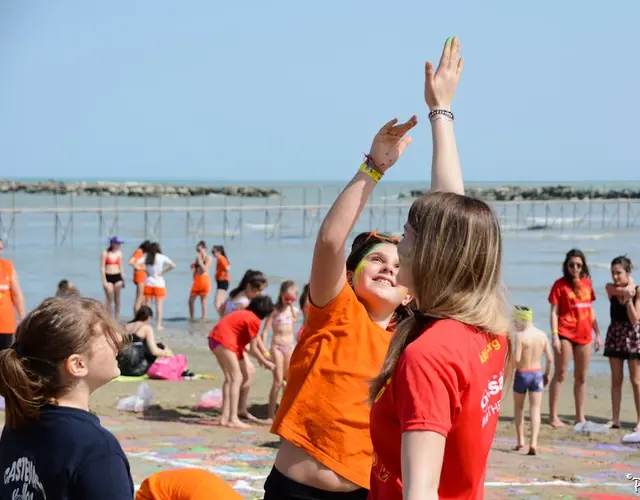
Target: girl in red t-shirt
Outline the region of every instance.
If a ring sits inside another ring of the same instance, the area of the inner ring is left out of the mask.
[[[466,196],[461,182],[455,182],[460,169],[450,108],[462,67],[458,38],[446,40],[439,68],[434,74],[432,65],[427,62],[425,94],[435,138],[443,139],[434,149],[432,175],[449,179],[445,184],[451,192],[439,192],[435,189],[415,201],[411,207],[398,248],[400,263],[398,282],[404,284],[416,302],[416,313],[399,324],[390,344],[381,372],[371,385],[370,398],[372,405],[370,430],[374,451],[369,500],[392,500],[434,498],[483,499],[486,463],[498,421],[503,387],[512,371],[505,363],[510,347],[508,337],[509,312],[504,299],[501,275],[502,243],[499,221],[489,206],[482,201]]]
[[[565,423],[561,421],[558,415],[558,405],[561,385],[566,376],[572,355],[574,360],[574,390],[576,417],[576,423],[585,423],[584,402],[586,394],[586,382],[591,353],[592,332],[595,331],[595,339],[594,346],[596,351],[600,350],[601,342],[599,327],[592,306],[595,296],[586,259],[582,251],[574,248],[567,253],[562,267],[563,276],[554,283],[548,298],[551,308],[550,317],[554,355],[554,374],[549,387],[550,425],[556,427],[566,427]]]
[[[250,427],[241,421],[238,414],[241,388],[250,377],[243,362],[246,347],[249,346],[249,354],[255,357],[262,366],[270,370],[274,369],[275,365],[267,359],[268,351],[258,335],[262,320],[271,314],[274,308],[272,299],[267,296],[257,296],[251,300],[246,309],[234,311],[225,316],[214,326],[209,335],[209,346],[216,358],[224,375],[222,416],[220,424],[224,426],[243,428]]]

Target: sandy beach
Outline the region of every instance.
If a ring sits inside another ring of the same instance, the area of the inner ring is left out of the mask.
[[[140,382],[112,382],[95,393],[92,400],[92,411],[102,417],[103,424],[119,438],[130,459],[134,482],[139,485],[144,478],[156,471],[178,467],[201,467],[221,475],[247,498],[261,498],[262,484],[272,465],[280,439],[269,433],[269,427],[255,425],[244,431],[220,428],[216,410],[199,410],[195,407],[200,396],[208,390],[221,387],[222,377],[212,355],[193,338],[189,348],[180,350],[188,356],[190,369],[200,374],[214,375],[217,379],[174,382],[146,381],[153,391],[152,407],[140,414],[119,412],[115,407],[119,399],[134,394]],[[640,475],[640,463],[637,447],[622,445],[621,438],[635,426],[632,395],[628,383],[624,389],[622,418],[626,425],[620,430],[611,430],[605,434],[578,435],[571,428],[555,430],[546,423],[547,399],[545,394],[539,452],[535,457],[525,456],[526,448],[521,452],[512,452],[515,441],[512,392],[506,394],[502,405],[501,420],[490,458],[486,480],[486,499],[519,498],[588,498],[593,499],[636,498],[632,482],[626,478],[627,474]],[[590,376],[586,411],[590,420],[604,422],[609,419],[609,379],[602,376]],[[272,374],[258,367],[256,381],[250,397],[252,412],[259,417],[265,417],[268,392]],[[566,383],[562,393],[561,412],[567,422],[572,423],[573,396],[571,383]],[[176,338],[180,332],[169,332],[171,337]]]

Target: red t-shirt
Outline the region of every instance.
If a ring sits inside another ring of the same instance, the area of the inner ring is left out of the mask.
[[[425,328],[424,332],[405,349],[385,387],[378,394],[371,410],[371,436],[374,449],[373,466],[371,472],[369,500],[402,500],[401,455],[402,433],[409,431],[432,431],[447,437],[438,492],[440,498],[452,499],[481,500],[484,495],[484,478],[488,456],[498,422],[504,376],[504,365],[507,348],[507,337],[490,335],[454,320],[439,320]]]
[[[558,313],[558,334],[578,344],[588,344],[592,341],[593,321],[593,315],[592,304],[596,299],[591,280],[585,277],[580,279],[576,293],[570,284],[564,277],[555,281],[548,298],[549,303],[557,305]]]
[[[244,359],[244,351],[246,347],[259,333],[261,324],[261,320],[251,311],[243,309],[232,312],[223,317],[214,327],[209,334],[208,338],[213,339],[229,350],[236,353],[238,360]]]

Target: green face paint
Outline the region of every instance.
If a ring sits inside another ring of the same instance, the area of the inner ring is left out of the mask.
[[[379,244],[371,248],[367,254],[365,254],[360,262],[356,268],[354,272],[354,278],[357,279],[362,273],[369,263],[366,259],[370,254],[378,250],[378,249],[383,245]]]

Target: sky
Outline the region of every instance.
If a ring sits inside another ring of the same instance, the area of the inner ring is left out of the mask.
[[[425,60],[438,61],[445,38],[459,35],[466,66],[452,107],[465,179],[474,182],[561,181],[616,181],[640,179],[637,154],[640,76],[639,2],[553,1],[521,2],[497,0],[490,2],[408,0],[394,4],[377,0],[274,1],[154,0],[1,0],[0,5],[0,178],[195,179],[206,181],[344,181],[353,176],[379,127],[393,117],[405,120],[417,113],[420,124],[411,132],[413,141],[402,159],[385,177],[392,181],[423,181],[430,176],[431,136],[423,94]]]

